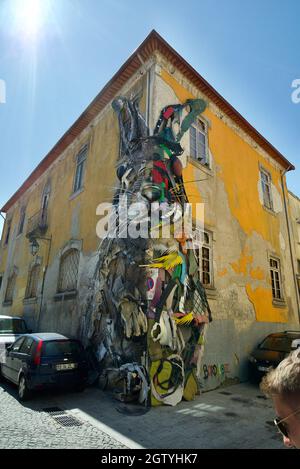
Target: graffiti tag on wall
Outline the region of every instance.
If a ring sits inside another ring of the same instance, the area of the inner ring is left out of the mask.
[[[229,364],[227,363],[225,364],[214,364],[210,365],[204,364],[203,367],[203,375],[204,379],[207,379],[211,377],[219,377],[224,378],[227,373],[229,373]]]

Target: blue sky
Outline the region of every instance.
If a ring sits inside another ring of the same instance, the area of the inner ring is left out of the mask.
[[[299,46],[300,42],[300,2],[296,0],[248,0],[191,0],[187,2],[175,0],[166,2],[138,0],[0,0],[0,79],[6,83],[6,103],[0,103],[0,205],[3,205],[128,57],[154,28],[255,127],[298,168],[288,175],[288,183],[291,190],[299,196],[300,154],[300,104],[293,104],[291,97],[293,80],[300,78]]]

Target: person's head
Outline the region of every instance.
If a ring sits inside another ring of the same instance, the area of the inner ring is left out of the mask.
[[[291,447],[293,446],[300,449],[300,349],[293,352],[285,359],[280,363],[276,369],[270,371],[263,379],[260,386],[261,390],[268,396],[272,398],[277,415],[276,423],[279,430],[283,436],[284,445]]]

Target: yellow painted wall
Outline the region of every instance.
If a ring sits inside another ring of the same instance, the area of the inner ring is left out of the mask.
[[[28,270],[33,258],[29,251],[29,242],[26,235],[27,220],[41,209],[42,195],[47,181],[51,180],[51,190],[48,209],[48,229],[44,236],[48,237],[52,236],[52,241],[49,262],[50,267],[59,256],[61,249],[72,239],[83,240],[82,256],[92,254],[97,248],[100,241],[96,234],[96,226],[99,218],[96,214],[96,207],[103,202],[111,202],[114,194],[117,181],[115,166],[119,150],[119,129],[117,117],[109,104],[103,113],[103,117],[86,131],[70,146],[66,150],[10,210],[6,217],[12,217],[12,225],[10,239],[8,246],[4,246],[5,230],[2,239],[0,262],[0,272],[8,272],[15,265],[19,270],[15,289],[13,305],[4,307],[2,303],[6,287],[6,278],[2,287],[0,309],[0,314],[7,314],[22,315],[24,310],[23,302],[28,278]],[[74,196],[73,188],[76,165],[76,156],[85,143],[90,143],[85,168],[83,191]],[[129,97],[132,92],[138,91],[142,93],[140,104],[140,111],[145,114],[146,108],[146,76],[139,78],[138,83],[125,92]],[[19,222],[20,208],[26,204],[26,219],[23,234],[16,238],[16,232]],[[49,246],[47,241],[38,240],[40,247],[38,255],[43,257],[42,267],[45,267]],[[41,286],[43,273],[41,268],[39,281]],[[39,306],[39,302],[32,306],[37,312]]]
[[[260,200],[258,191],[261,164],[271,175],[272,181],[281,199],[283,197],[281,185],[281,174],[278,165],[272,163],[232,129],[208,106],[203,114],[210,123],[208,133],[209,147],[214,159],[214,163],[216,167],[215,176],[223,184],[232,219],[237,222],[243,237],[243,245],[239,257],[227,265],[222,264],[222,256],[218,256],[221,264],[217,266],[217,273],[216,278],[223,279],[230,277],[233,283],[243,283],[249,302],[253,305],[257,321],[274,322],[287,322],[292,315],[287,303],[283,307],[273,306],[270,275],[265,263],[258,265],[254,261],[253,254],[247,245],[253,234],[265,241],[266,247],[265,255],[267,256],[267,249],[281,258],[283,254],[280,239],[280,232],[286,233],[284,223],[284,213],[273,214],[264,208]],[[197,97],[180,81],[162,67],[160,74],[161,79],[173,90],[179,102],[183,103],[188,99]],[[186,190],[191,203],[200,202],[207,203],[208,199],[207,194],[204,188],[206,183],[190,183],[186,185]],[[205,178],[205,174],[199,170],[199,164],[189,161],[184,170],[184,181],[191,181],[199,179],[199,173]],[[205,213],[205,222],[213,228],[217,228],[218,220],[214,220],[213,213],[208,209]],[[221,244],[220,238],[221,233],[218,238]]]

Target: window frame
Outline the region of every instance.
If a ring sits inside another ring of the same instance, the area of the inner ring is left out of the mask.
[[[4,304],[12,304],[13,302],[14,293],[16,284],[17,274],[15,271],[8,277],[5,293],[4,298]],[[10,289],[11,297],[8,298],[8,297],[9,287]],[[12,283],[12,287],[11,285]]]
[[[9,243],[10,238],[11,234],[12,220],[12,219],[8,220],[7,219],[7,223],[6,230],[4,240],[4,246],[7,246]]]
[[[35,264],[29,268],[27,282],[25,294],[25,300],[32,299],[36,299],[38,295],[38,284],[40,273],[40,268],[41,268],[40,264]],[[34,272],[35,274],[34,283],[32,282],[33,274]],[[35,290],[35,295],[31,295],[33,290]],[[35,288],[32,287],[34,286]]]
[[[214,283],[213,260],[213,236],[212,232],[206,229],[202,230],[193,229],[193,248],[195,249],[198,266],[199,277],[202,284],[205,288],[214,289]],[[209,258],[205,258],[208,263],[209,267],[208,271],[204,270],[204,262],[203,251],[204,249],[209,251]],[[209,275],[210,283],[204,283],[204,274]],[[207,243],[205,239],[206,235],[208,239]]]
[[[84,181],[86,162],[88,154],[89,146],[88,142],[84,144],[76,155],[76,163],[74,179],[73,184],[73,189],[72,194],[76,194],[84,189]],[[80,175],[80,180],[79,177],[79,173]]]
[[[59,271],[57,286],[57,294],[62,295],[60,294],[65,294],[73,292],[77,292],[78,288],[79,273],[80,259],[80,250],[75,247],[71,247],[65,251],[61,256],[60,260]],[[64,279],[62,277],[64,274],[63,270],[64,266],[64,264],[69,256],[74,252],[75,255],[75,251],[76,252],[77,258],[77,264],[76,281],[74,278],[74,282],[73,284],[74,288],[70,288],[64,289],[62,287],[64,283]]]
[[[277,256],[270,255],[269,258],[269,266],[271,281],[272,297],[273,301],[278,302],[284,302],[284,297],[283,284],[281,272],[281,263],[280,258],[276,257]],[[277,267],[271,265],[272,262],[277,263]],[[278,291],[279,292],[279,296],[277,296]],[[271,276],[273,272],[274,276]],[[279,289],[278,287],[279,284]]]
[[[260,166],[260,173],[261,185],[263,197],[263,205],[266,209],[271,211],[274,212],[274,206],[272,188],[272,178],[270,172],[265,169],[264,167]],[[264,180],[264,177],[266,177],[267,181]],[[266,192],[265,188],[269,188]],[[266,199],[269,198],[269,200]]]
[[[189,154],[192,161],[198,163],[207,168],[210,168],[209,148],[208,135],[208,123],[202,118],[198,117],[196,122],[192,124],[189,133]],[[198,152],[199,152],[198,140],[197,135],[201,133],[204,137],[204,143],[205,159],[203,162],[203,158],[199,158]],[[196,148],[195,146],[196,155],[193,155],[192,150],[192,134],[195,130]]]
[[[20,215],[18,229],[17,236],[21,235],[23,233],[24,229],[26,213],[26,207],[22,206],[20,210]]]

